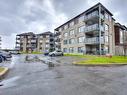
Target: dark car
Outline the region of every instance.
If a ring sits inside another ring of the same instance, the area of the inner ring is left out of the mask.
[[[45,51],[44,54],[46,56],[50,53],[47,51]]]
[[[6,60],[7,60],[5,56],[1,55],[0,56],[0,63]]]

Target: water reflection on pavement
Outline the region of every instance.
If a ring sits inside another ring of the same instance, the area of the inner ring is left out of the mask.
[[[4,66],[8,66],[10,69],[10,71],[6,77],[0,84],[4,84],[0,88],[0,95],[126,95],[127,91],[126,89],[127,87],[127,66],[113,67],[86,67],[76,66],[72,65],[72,61],[77,60],[76,58],[66,57],[55,57],[51,58],[49,57],[45,57],[42,55],[29,55],[32,57],[37,56],[42,58],[46,60],[50,60],[54,62],[55,64],[55,62],[61,66],[50,67],[50,68],[45,64],[44,64],[40,61],[31,60],[27,61],[25,60],[27,55],[14,55],[11,61],[5,62],[7,63],[3,63],[0,65],[7,64]]]

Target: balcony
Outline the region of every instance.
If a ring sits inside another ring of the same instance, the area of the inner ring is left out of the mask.
[[[16,44],[20,44],[20,42],[16,42]]]
[[[92,19],[98,18],[99,16],[99,15],[98,11],[95,11],[85,16],[84,21],[88,21]]]
[[[99,44],[99,37],[95,37],[91,38],[86,38],[85,43],[86,44]],[[101,44],[104,44],[104,37],[101,37]]]
[[[99,25],[98,24],[94,24],[94,25],[87,26],[85,29],[85,32],[98,31],[99,29]]]
[[[36,43],[36,40],[31,40],[31,43]]]
[[[20,38],[16,38],[16,40],[20,40]]]

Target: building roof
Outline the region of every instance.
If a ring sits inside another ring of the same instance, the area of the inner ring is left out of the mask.
[[[44,32],[36,35],[47,35],[54,34],[52,32],[48,31],[49,32]]]
[[[24,36],[35,35],[33,32],[29,32],[27,33],[17,34],[17,36]]]
[[[86,13],[87,13],[92,10],[96,8],[100,5],[112,16],[114,15],[106,8],[99,2],[98,4],[97,2],[97,4],[90,8],[78,15],[68,21],[55,29],[56,31],[61,27],[72,21],[77,18]],[[115,20],[114,17],[113,20]]]
[[[124,25],[119,24],[121,23],[115,23],[115,26],[117,26],[124,30],[126,29],[127,31],[127,27]]]

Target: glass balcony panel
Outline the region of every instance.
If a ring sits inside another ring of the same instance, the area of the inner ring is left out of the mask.
[[[95,37],[91,38],[86,38],[85,43],[88,44],[99,44],[99,37]],[[101,37],[101,44],[105,43],[104,42],[104,37]]]
[[[94,25],[87,26],[85,30],[85,32],[87,32],[97,30],[99,29],[99,25],[98,24],[94,24]]]
[[[98,11],[95,11],[85,16],[85,20],[86,20],[90,19],[94,17],[98,17],[99,16]]]

